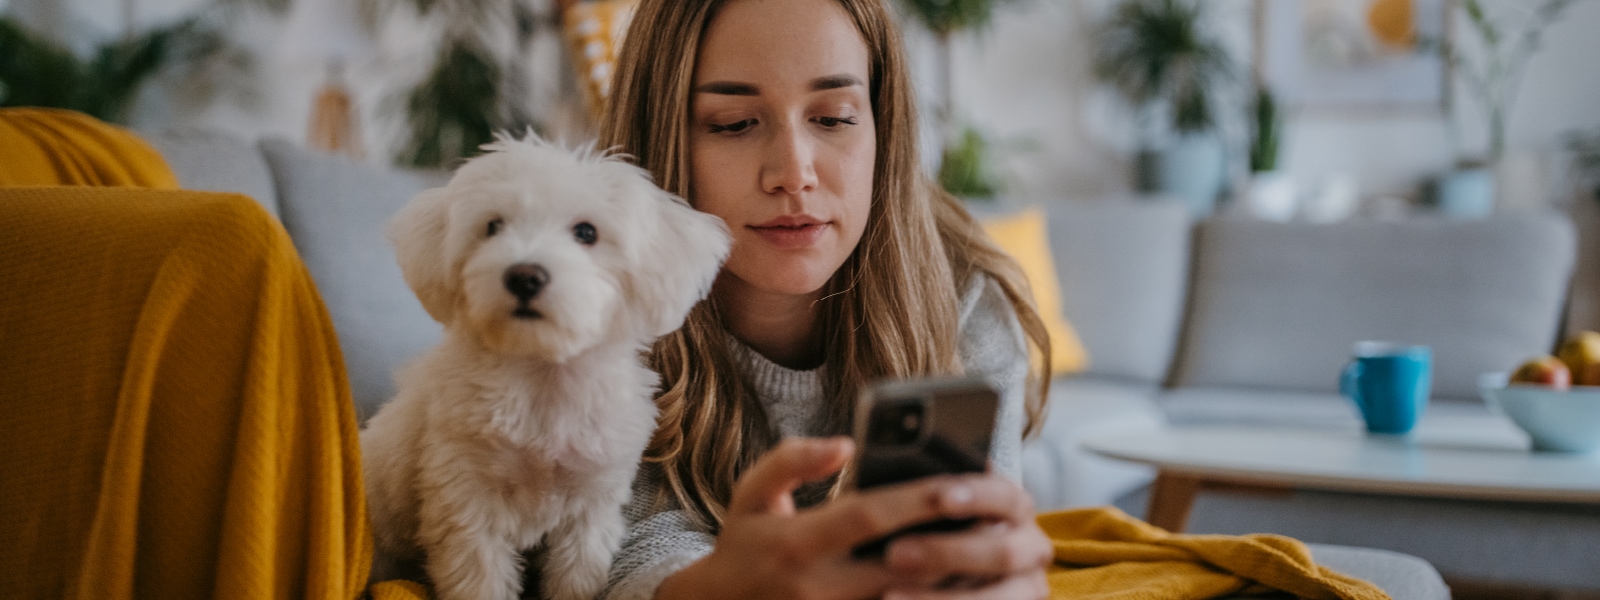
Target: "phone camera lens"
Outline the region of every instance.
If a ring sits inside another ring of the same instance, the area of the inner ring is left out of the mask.
[[[876,444],[901,446],[915,444],[921,437],[921,433],[925,423],[924,407],[921,402],[908,402],[881,406],[876,409],[870,425],[869,440]]]

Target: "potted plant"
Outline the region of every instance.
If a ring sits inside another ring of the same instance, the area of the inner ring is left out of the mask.
[[[992,200],[997,189],[991,166],[990,147],[977,129],[971,126],[957,127],[953,107],[951,38],[962,30],[980,30],[991,22],[996,5],[1006,0],[901,0],[900,5],[935,36],[938,83],[938,104],[935,109],[937,132],[943,148],[938,178],[946,191],[968,200]]]
[[[527,105],[531,85],[522,66],[528,62],[534,37],[547,25],[545,16],[535,13],[527,3],[509,0],[479,1],[407,0],[358,0],[370,31],[377,31],[390,10],[409,9],[420,20],[431,23],[440,33],[426,75],[395,96],[405,119],[404,140],[393,161],[400,166],[425,169],[448,168],[478,152],[480,146],[492,140],[495,131],[522,131],[537,126]]]
[[[1276,99],[1268,88],[1258,84],[1252,109],[1250,123],[1251,135],[1249,155],[1250,179],[1245,194],[1246,211],[1253,216],[1270,220],[1287,221],[1293,217],[1297,209],[1296,186],[1289,174],[1279,169],[1279,151],[1283,125],[1283,119],[1278,111]]]
[[[141,90],[163,72],[188,68],[199,74],[207,62],[239,51],[230,45],[217,20],[208,14],[186,18],[174,23],[98,44],[88,58],[79,57],[64,45],[31,31],[12,18],[0,16],[0,106],[36,106],[75,110],[109,122],[127,124]]]
[[[992,153],[989,143],[979,131],[971,127],[966,127],[959,138],[944,149],[938,175],[939,182],[945,190],[958,197],[968,200],[990,201],[994,199],[998,189],[990,159]]]
[[[1191,0],[1125,0],[1118,5],[1102,27],[1094,72],[1134,106],[1139,122],[1141,148],[1136,165],[1137,187],[1143,191],[1157,191],[1179,196],[1190,202],[1194,213],[1202,216],[1210,213],[1225,179],[1224,145],[1214,128],[1213,98],[1218,86],[1233,76],[1233,61],[1220,41],[1205,32],[1202,25],[1206,15],[1202,2]]]
[[[1460,0],[1459,4],[1470,26],[1466,30],[1475,48],[1470,50],[1454,41],[1446,41],[1440,45],[1444,57],[1475,100],[1482,106],[1488,137],[1487,147],[1480,157],[1464,157],[1439,181],[1438,202],[1445,214],[1463,217],[1482,217],[1493,210],[1497,195],[1495,171],[1503,164],[1510,117],[1527,63],[1541,46],[1543,33],[1575,0],[1541,0],[1529,7],[1520,1],[1492,12],[1481,0]]]

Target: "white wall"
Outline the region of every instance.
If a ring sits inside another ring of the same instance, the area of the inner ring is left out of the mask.
[[[1003,6],[993,29],[980,38],[961,38],[957,57],[958,111],[999,138],[1034,138],[1041,144],[1035,153],[1006,156],[1006,167],[1016,183],[1011,193],[1030,199],[1077,199],[1125,191],[1129,189],[1128,158],[1134,144],[1131,123],[1092,79],[1088,28],[1105,15],[1110,0],[1023,0]],[[1284,143],[1283,166],[1303,183],[1311,184],[1337,173],[1354,177],[1366,195],[1413,194],[1421,181],[1450,167],[1458,156],[1449,121],[1458,123],[1464,153],[1481,152],[1486,140],[1480,108],[1458,87],[1449,112],[1372,114],[1290,114]],[[1570,131],[1600,126],[1600,40],[1600,2],[1586,1],[1573,6],[1546,34],[1544,48],[1530,63],[1509,128],[1507,162],[1525,175],[1520,194],[1559,199],[1567,195],[1560,138]],[[1213,13],[1225,42],[1243,59],[1250,54],[1250,0],[1204,0]],[[1543,190],[1527,190],[1534,183],[1545,185]]]

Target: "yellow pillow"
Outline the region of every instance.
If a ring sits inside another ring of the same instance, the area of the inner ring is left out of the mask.
[[[983,228],[999,247],[1017,261],[1028,280],[1052,347],[1051,374],[1058,375],[1080,371],[1087,367],[1088,355],[1074,329],[1061,313],[1061,294],[1047,236],[1046,217],[1041,209],[1033,207],[1009,215],[979,219]]]

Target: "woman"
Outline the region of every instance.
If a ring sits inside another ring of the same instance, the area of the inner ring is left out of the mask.
[[[659,341],[651,357],[663,380],[660,424],[629,508],[630,530],[614,565],[609,598],[879,597],[1042,598],[1050,545],[1032,520],[1032,503],[1016,481],[1021,433],[1040,421],[1047,379],[1041,372],[1031,387],[1024,331],[1048,361],[1048,343],[1017,266],[998,251],[953,199],[931,187],[918,171],[916,117],[901,43],[881,0],[645,0],[638,9],[621,54],[600,142],[631,154],[667,189],[727,221],[735,247],[709,298],[694,310],[682,330]],[[838,496],[835,476],[853,452],[848,440],[819,438],[844,432],[857,390],[878,377],[984,372],[1002,384],[1004,401],[991,459],[997,474],[929,479],[883,489]],[[851,559],[850,548],[919,521],[976,516],[988,524],[961,533],[898,537],[881,562]]]

